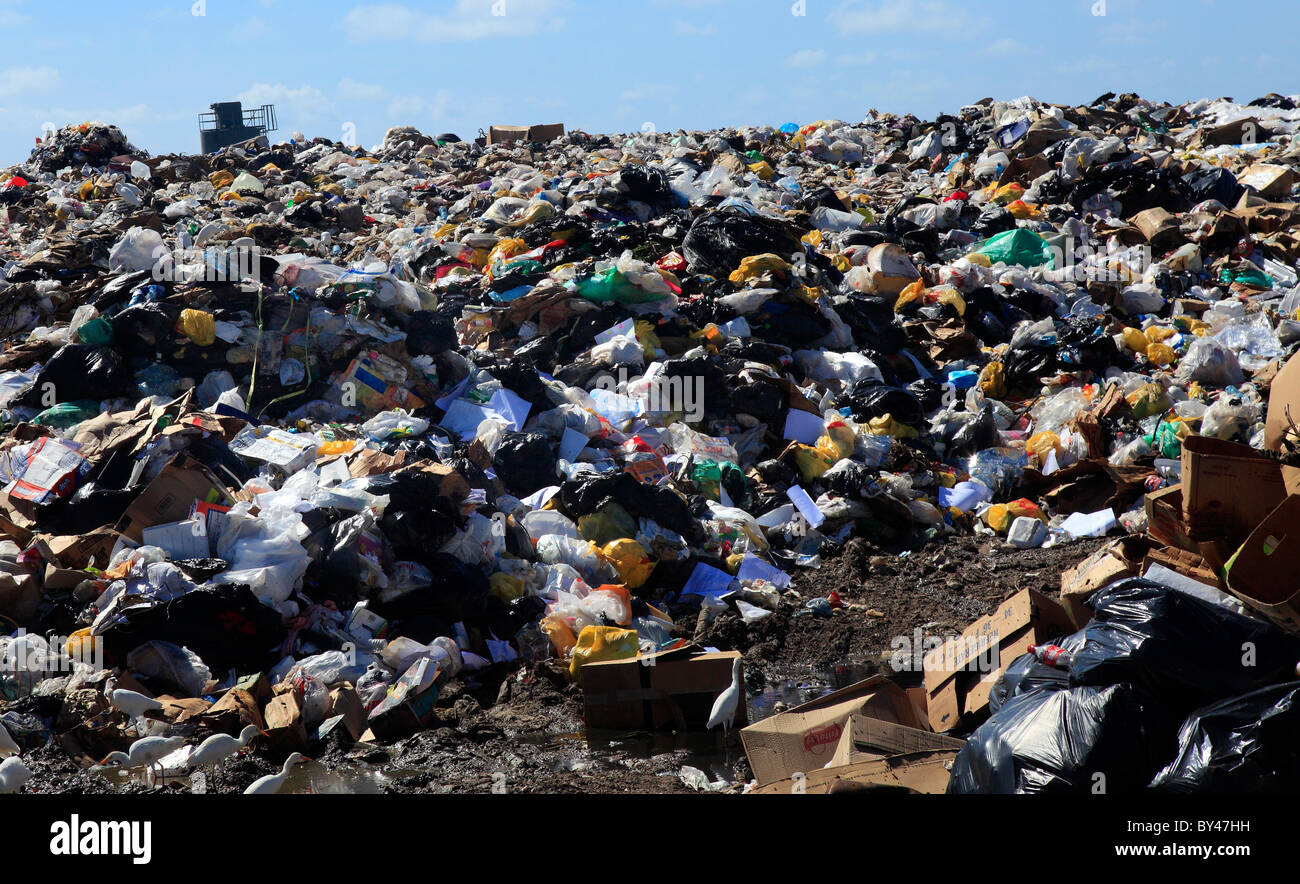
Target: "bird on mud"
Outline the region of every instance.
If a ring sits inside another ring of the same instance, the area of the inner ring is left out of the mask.
[[[0,795],[17,793],[32,777],[33,773],[19,757],[13,755],[0,764]]]
[[[189,760],[189,764],[194,768],[217,766],[220,772],[224,775],[224,761],[248,746],[251,741],[259,735],[267,736],[266,732],[253,725],[245,727],[238,738],[225,734],[217,734],[208,738],[201,743]]]
[[[145,737],[134,742],[126,753],[115,751],[98,764],[97,767],[116,766],[123,768],[145,767],[149,772],[152,781],[153,765],[185,744],[184,737]]]
[[[242,794],[278,794],[293,771],[298,765],[308,763],[313,760],[295,751],[286,759],[280,774],[264,776],[255,781]]]
[[[724,730],[724,740],[729,732],[734,722],[736,712],[743,696],[743,689],[740,678],[741,668],[741,658],[737,657],[733,662],[732,673],[732,681],[729,687],[716,697],[707,726],[708,731],[721,725]]]
[[[0,759],[20,754],[21,750],[19,746],[13,739],[3,724],[0,724]]]
[[[164,708],[160,702],[136,692],[116,688],[116,682],[112,682],[104,694],[106,698],[112,707],[122,712],[132,719],[143,717],[147,712],[159,712]]]

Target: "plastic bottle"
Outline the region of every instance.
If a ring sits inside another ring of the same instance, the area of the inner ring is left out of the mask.
[[[1072,667],[1075,661],[1075,654],[1059,646],[1053,645],[1030,645],[1028,651],[1040,661],[1050,666],[1061,669],[1068,669]]]

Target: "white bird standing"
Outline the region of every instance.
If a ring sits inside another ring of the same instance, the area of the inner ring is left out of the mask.
[[[247,788],[243,794],[277,794],[284,785],[294,769],[298,765],[310,762],[312,760],[295,751],[285,760],[281,773],[276,775],[268,775],[258,779]]]
[[[148,711],[162,711],[162,704],[157,700],[146,697],[139,693],[113,687],[104,694],[112,707],[124,713],[133,719],[141,717]]]
[[[100,767],[112,764],[127,768],[148,767],[151,777],[153,765],[182,746],[185,741],[183,737],[146,737],[134,742],[127,753],[117,751],[112,753],[99,763]]]
[[[33,777],[32,772],[19,757],[13,756],[0,763],[0,794],[15,794],[27,782]]]
[[[19,755],[21,750],[17,743],[13,739],[3,724],[0,724],[0,759],[15,755]]]
[[[201,743],[188,761],[193,768],[216,766],[224,776],[224,761],[247,746],[258,735],[266,736],[266,733],[255,726],[250,725],[245,727],[238,738],[225,734],[217,734],[208,738]]]
[[[707,729],[711,730],[720,725],[724,727],[724,740],[733,724],[737,709],[743,695],[740,677],[741,669],[741,658],[737,657],[733,663],[731,685],[716,698],[707,725]]]

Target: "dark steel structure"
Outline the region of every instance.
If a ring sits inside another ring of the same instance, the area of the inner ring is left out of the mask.
[[[277,129],[274,106],[268,105],[245,110],[240,101],[212,103],[210,112],[198,115],[200,126],[201,147],[203,154],[212,154],[228,146],[248,140]]]

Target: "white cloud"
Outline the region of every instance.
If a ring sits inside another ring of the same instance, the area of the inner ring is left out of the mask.
[[[716,35],[717,31],[716,27],[712,24],[700,25],[680,19],[673,22],[674,33],[678,36],[687,37],[706,37]]]
[[[456,0],[451,9],[444,14],[427,13],[394,3],[354,7],[345,14],[342,24],[352,40],[360,42],[383,41],[411,41],[419,43],[431,43],[528,36],[563,29],[566,20],[560,15],[570,7],[570,0]]]
[[[385,89],[381,86],[374,84],[355,81],[350,78],[345,78],[338,83],[337,92],[339,97],[346,100],[375,101],[382,99],[385,94]]]
[[[827,55],[826,50],[819,49],[815,50],[801,50],[786,58],[785,63],[786,67],[802,69],[818,66],[825,62]]]
[[[26,94],[51,91],[60,84],[60,75],[58,70],[49,66],[40,67],[11,67],[0,71],[0,98]]]
[[[943,0],[845,0],[828,16],[831,23],[844,34],[869,34],[889,32],[963,30],[971,27],[971,21],[960,9]]]
[[[236,96],[246,106],[259,106],[263,104],[273,104],[277,106],[277,115],[282,116],[292,116],[303,122],[317,120],[331,116],[335,113],[334,105],[322,91],[314,87],[305,85],[295,88],[280,84],[258,83]]]
[[[874,51],[863,51],[856,54],[845,54],[837,55],[834,60],[837,65],[844,66],[855,66],[868,65],[874,63],[878,56]]]
[[[437,122],[447,117],[454,104],[454,95],[450,89],[444,88],[438,90],[431,99],[420,96],[396,96],[387,105],[387,115],[393,125],[422,124],[431,121]]]

